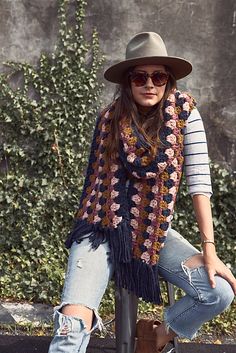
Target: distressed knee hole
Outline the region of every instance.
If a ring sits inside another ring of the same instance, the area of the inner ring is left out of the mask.
[[[56,311],[54,317],[55,336],[66,337],[77,332],[77,333],[81,332],[85,329],[85,325],[83,321],[79,318],[74,317],[65,315],[59,311]]]
[[[93,318],[93,309],[91,309],[81,304],[66,304],[62,306],[61,311],[63,315],[69,316],[82,319],[88,329],[90,329],[92,324]]]
[[[81,322],[81,323],[83,327],[87,331],[91,332],[97,328],[101,331],[105,329],[101,319],[96,308],[90,308],[83,304],[71,304],[66,302],[62,302],[60,306],[55,307],[54,312],[54,319],[58,320],[59,318],[61,321],[63,317],[64,319],[62,320],[76,321],[77,323],[77,321]]]
[[[204,266],[204,262],[203,255],[201,254],[198,254],[194,255],[188,259],[184,262],[183,261],[183,265],[189,269],[194,269],[200,267],[200,266]]]
[[[189,279],[190,285],[192,280],[191,276],[193,271],[200,267],[204,266],[203,254],[196,254],[192,256],[185,261],[182,262],[181,265],[184,272],[187,275]]]

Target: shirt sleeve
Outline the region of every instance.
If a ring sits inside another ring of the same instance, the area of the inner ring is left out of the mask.
[[[196,194],[203,194],[209,197],[212,195],[211,177],[210,176],[209,160],[207,143],[205,131],[202,119],[198,110],[195,107],[192,111],[188,119],[188,122],[184,132],[184,173],[186,178],[188,189],[189,194],[192,196]]]

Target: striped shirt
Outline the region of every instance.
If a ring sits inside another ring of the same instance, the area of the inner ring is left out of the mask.
[[[203,194],[210,197],[212,193],[212,190],[209,163],[208,150],[205,131],[202,119],[198,110],[194,108],[188,119],[188,122],[184,132],[184,172],[186,179],[188,187],[188,191],[190,195],[199,194]]]
[[[184,131],[184,173],[186,180],[189,194],[192,196],[196,194],[201,194],[205,195],[210,198],[212,194],[212,190],[210,172],[209,163],[208,150],[205,131],[202,119],[198,110],[195,107],[188,118],[188,122],[186,127]],[[129,184],[129,180],[127,180],[126,187],[127,189]]]

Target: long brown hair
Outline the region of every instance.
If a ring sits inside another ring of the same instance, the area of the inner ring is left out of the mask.
[[[155,154],[160,142],[158,138],[163,119],[163,107],[165,101],[171,92],[177,87],[175,78],[168,68],[166,68],[169,74],[169,77],[164,94],[160,102],[153,107],[145,118],[139,113],[138,109],[133,97],[128,73],[125,75],[124,80],[118,87],[114,95],[115,106],[111,123],[111,128],[105,153],[105,158],[108,163],[115,157],[119,149],[119,123],[121,119],[125,117],[130,123],[134,123],[139,132],[141,133],[150,149],[152,154]]]

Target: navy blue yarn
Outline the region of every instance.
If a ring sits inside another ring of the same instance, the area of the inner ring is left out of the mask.
[[[103,227],[98,223],[93,224],[88,223],[86,219],[79,219],[75,220],[73,228],[65,243],[69,249],[74,241],[81,242],[83,237],[88,234],[93,249],[95,249],[103,242],[108,241],[110,246],[110,258],[114,265],[115,269],[115,274],[114,278],[117,286],[125,288],[133,292],[139,297],[146,301],[161,304],[160,288],[158,278],[157,265],[152,266],[141,260],[133,257],[129,208],[133,203],[129,196],[133,194],[134,189],[131,181],[128,192],[128,202],[125,188],[118,188],[119,194],[117,201],[121,206],[117,214],[123,217],[123,221],[115,228]],[[135,166],[128,163],[122,147],[120,150],[120,158],[124,165],[125,172],[119,171],[117,175],[120,181],[120,185],[125,185],[126,173],[136,171],[140,177],[145,177],[147,172],[157,171],[157,163],[163,162],[167,161],[168,157],[164,152],[160,150],[155,160],[147,166],[140,169],[139,165]],[[90,152],[89,163],[80,202],[80,206],[86,194],[86,188],[90,185],[89,176],[92,171],[91,165],[96,159],[95,152],[99,147],[96,139],[98,132],[98,125],[101,115],[97,120],[96,126]],[[169,223],[167,221],[159,226],[164,231],[168,229]],[[162,198],[168,202],[172,201],[172,194],[169,194]],[[167,166],[167,173],[175,172],[173,166]],[[168,127],[160,138],[165,139],[169,132]],[[149,233],[145,232],[142,235],[145,239],[149,239]],[[161,237],[157,239],[161,243],[165,242],[165,237]],[[143,148],[147,147],[144,141],[139,139]],[[168,120],[172,117],[165,113],[165,120]],[[167,216],[168,210],[163,210],[163,215]],[[150,179],[150,186],[155,181]],[[172,145],[164,141],[166,146]],[[105,214],[97,213],[101,217]],[[166,186],[171,187],[168,181]],[[182,119],[186,118],[185,112]],[[176,92],[176,98],[180,92]],[[148,225],[151,220],[147,220]]]

